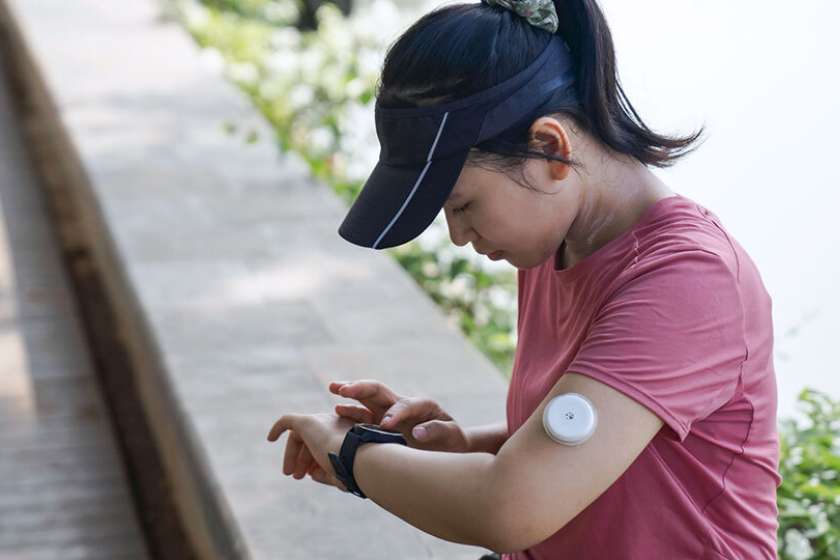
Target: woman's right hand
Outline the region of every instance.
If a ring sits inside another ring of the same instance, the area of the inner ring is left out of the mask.
[[[332,382],[329,386],[330,392],[340,396],[358,400],[362,405],[338,403],[335,408],[336,414],[363,423],[377,424],[386,430],[400,432],[405,438],[409,447],[426,450],[464,453],[469,451],[469,443],[466,432],[432,399],[421,397],[403,397],[398,395],[382,383],[374,380],[361,380],[353,382]],[[416,428],[423,428],[427,431],[425,435],[418,433]]]

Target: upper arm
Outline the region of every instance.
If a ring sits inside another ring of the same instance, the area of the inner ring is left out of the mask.
[[[624,274],[619,288],[599,307],[575,355],[563,374],[529,417],[498,452],[493,475],[500,502],[498,524],[499,544],[509,550],[521,550],[546,539],[565,525],[610,486],[626,470],[660,429],[667,426],[664,435],[683,442],[694,425],[725,404],[736,392],[747,353],[744,332],[744,314],[738,282],[727,260],[715,253],[701,249],[675,251],[658,251],[642,259]],[[552,398],[565,392],[578,392],[589,398],[598,410],[598,426],[590,439],[578,446],[567,446],[553,441],[542,427],[542,411]]]
[[[608,385],[583,375],[570,372],[562,376],[530,417],[503,445],[496,457],[493,486],[499,500],[496,510],[499,514],[498,539],[492,549],[501,552],[524,550],[546,539],[559,530],[607,489],[632,463],[663,425],[662,420],[648,409]],[[578,446],[568,446],[555,442],[545,431],[542,424],[543,410],[553,397],[567,392],[576,392],[588,397],[596,409],[598,420],[597,428],[588,440]]]

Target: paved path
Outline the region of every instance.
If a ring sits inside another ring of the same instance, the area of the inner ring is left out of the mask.
[[[473,346],[390,255],[350,245],[336,233],[347,208],[328,186],[311,179],[301,159],[278,153],[272,130],[241,90],[205,66],[195,44],[179,24],[160,17],[157,1],[117,3],[91,0],[6,0],[13,10],[87,178],[96,210],[94,239],[106,240],[116,254],[110,286],[126,306],[119,309],[143,376],[139,377],[147,406],[194,540],[207,548],[231,545],[253,560],[303,560],[340,557],[346,560],[476,560],[486,549],[452,543],[423,532],[374,503],[307,480],[282,476],[282,446],[265,442],[267,430],[280,414],[329,412],[340,399],[327,391],[329,380],[379,378],[405,395],[434,397],[464,427],[504,421],[507,382],[494,366]],[[222,122],[235,121],[241,131],[256,130],[260,141],[250,144],[223,131]]]
[[[144,559],[148,557],[135,514],[104,404],[98,389],[64,270],[24,153],[10,106],[4,75],[0,78],[0,560]]]

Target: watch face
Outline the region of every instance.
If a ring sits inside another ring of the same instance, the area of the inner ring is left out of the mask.
[[[368,431],[376,432],[387,435],[403,435],[397,431],[392,431],[384,429],[379,426],[375,424],[367,423],[361,423],[357,425],[362,427]]]

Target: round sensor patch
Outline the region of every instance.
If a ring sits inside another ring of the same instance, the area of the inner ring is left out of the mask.
[[[580,393],[566,393],[552,398],[544,409],[543,418],[544,429],[553,440],[566,445],[579,445],[591,437],[597,425],[597,413],[591,401]]]

